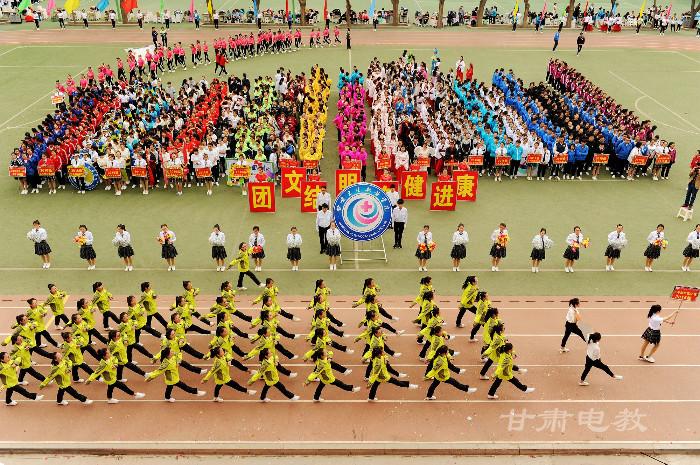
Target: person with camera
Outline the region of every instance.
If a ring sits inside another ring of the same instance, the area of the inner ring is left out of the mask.
[[[689,183],[688,181],[686,196],[682,208],[687,208],[688,210],[692,210],[698,191],[700,188],[700,160],[697,160],[692,166],[689,176]]]

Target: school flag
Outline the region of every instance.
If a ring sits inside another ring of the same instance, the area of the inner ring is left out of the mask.
[[[109,0],[100,0],[98,4],[96,6],[97,10],[102,12],[105,11],[109,4]]]
[[[584,17],[588,15],[588,5],[589,5],[588,1],[587,1],[583,10],[583,15]],[[613,8],[613,15],[614,13],[614,6]]]
[[[119,4],[119,0],[114,0],[115,8],[114,8],[116,12],[117,16],[117,20],[121,23],[123,22],[122,12]],[[108,2],[110,1],[108,0],[107,0]]]
[[[642,16],[644,11],[646,7],[646,0],[644,0],[640,8],[638,17],[640,17]]]
[[[159,10],[162,17],[165,7],[165,0],[160,0],[160,3]]]
[[[127,15],[128,14],[133,10],[137,8],[138,8],[138,4],[137,0],[122,0],[121,3],[121,7],[124,11]]]
[[[673,3],[669,4],[668,8],[665,14],[665,15],[667,18],[670,17],[672,9],[672,4]]]
[[[50,18],[51,15],[51,13],[55,8],[55,0],[49,0],[47,4],[46,11],[47,9],[47,14]]]
[[[513,11],[513,18],[515,19],[519,10],[519,0],[516,0],[516,2]]]
[[[210,18],[213,17],[213,0],[207,0],[206,2],[207,10],[210,16]]]
[[[296,0],[292,0],[292,20],[295,21],[296,21],[296,11],[295,6]]]
[[[370,2],[368,17],[369,15],[370,21],[373,18],[376,7],[376,0],[371,0],[371,4]]]
[[[22,0],[18,6],[18,7],[17,11],[21,13],[22,11],[27,9],[30,5],[31,4],[31,0]]]
[[[323,15],[324,21],[328,19],[328,13],[327,0],[324,0]]]
[[[66,0],[65,5],[64,3],[64,8],[68,14],[70,14],[79,7],[80,3],[80,0]]]
[[[195,8],[194,4],[194,0],[190,0],[190,5],[189,9],[190,17],[190,21],[193,21],[194,19],[194,12]]]
[[[547,12],[547,3],[545,0],[542,11],[540,15],[541,18],[544,18]]]
[[[618,2],[615,2],[612,7],[611,14],[614,16],[616,13],[617,8],[618,4]]]
[[[284,15],[285,21],[287,21],[289,20],[289,0],[285,0],[285,17]]]

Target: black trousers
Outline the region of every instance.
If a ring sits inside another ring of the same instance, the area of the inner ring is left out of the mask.
[[[493,383],[488,392],[488,395],[494,396],[497,390],[503,381],[501,378],[496,377]],[[522,384],[517,378],[513,377],[508,381],[521,391],[525,391],[527,388],[527,386]]]
[[[224,386],[228,386],[238,391],[243,393],[247,393],[247,389],[236,382],[230,379],[227,383],[223,384],[218,384],[215,386],[214,393],[214,397],[219,397],[220,392],[223,387]]]
[[[69,323],[69,319],[68,318],[65,314],[60,314],[62,315],[55,315],[54,318],[54,324],[55,326],[59,326],[62,321],[64,324],[68,324]]]
[[[147,324],[147,325],[141,328],[135,330],[135,340],[137,344],[141,342],[140,341],[141,332],[144,331],[148,333],[157,338],[161,338],[162,334],[158,331],[154,329]]]
[[[170,399],[174,387],[177,387],[182,390],[190,394],[197,394],[198,390],[195,388],[188,385],[181,381],[180,381],[174,385],[167,385],[165,392],[165,399]]]
[[[27,368],[21,368],[19,372],[18,380],[19,382],[23,382],[26,374],[28,374],[40,381],[44,381],[45,377],[35,369],[31,366]]]
[[[280,326],[277,326],[276,331],[277,329],[277,333],[285,337],[290,339],[294,339],[295,337],[295,335],[291,333],[290,333]]]
[[[53,359],[53,355],[47,351],[42,348],[35,346],[35,347],[30,349],[30,353],[36,353],[48,359]]]
[[[64,395],[66,393],[70,394],[74,398],[84,403],[87,399],[87,397],[81,394],[71,386],[69,386],[65,388],[59,388],[57,392],[57,402],[60,403],[63,401]]]
[[[578,335],[585,343],[586,341],[585,337],[581,330],[576,323],[565,322],[565,332],[561,342],[561,347],[565,347],[569,337],[572,333]]]
[[[123,379],[123,373],[124,367],[128,368],[132,371],[140,375],[140,376],[144,376],[145,372],[141,368],[129,361],[124,365],[118,365],[117,368],[117,380],[119,380]]]
[[[476,335],[478,331],[481,327],[483,325],[479,324],[474,324],[470,332],[470,340],[474,340]]]
[[[99,341],[104,344],[108,344],[108,341],[106,337],[105,337],[101,334],[95,328],[91,328],[88,332],[90,341],[93,336]]]
[[[35,400],[37,396],[37,394],[29,392],[25,388],[20,385],[16,385],[16,386],[6,389],[6,393],[5,400],[6,404],[10,404],[12,401],[12,396],[15,391],[26,398],[30,399]]]
[[[318,232],[320,247],[320,252],[323,253],[327,250],[328,244],[326,234],[329,228],[330,227],[320,227],[319,225]]]
[[[121,322],[117,317],[112,311],[108,310],[103,313],[103,328],[106,329],[109,327],[109,319],[112,319],[118,326]]]
[[[202,373],[202,369],[195,366],[184,360],[183,359],[180,363],[180,367],[189,371],[197,374],[201,374]]]
[[[244,272],[239,272],[239,274],[237,284],[238,288],[243,286],[243,282],[244,276],[248,276],[256,285],[260,285],[260,281],[259,280],[255,275],[254,273],[249,270]]]
[[[409,381],[400,381],[395,378],[391,377],[387,382],[394,385],[405,388],[409,386]],[[376,393],[378,388],[381,383],[379,381],[375,381],[372,385],[370,389],[369,395],[369,399],[373,399],[376,397]]]
[[[82,369],[89,375],[93,374],[94,371],[85,363],[83,362],[82,364],[78,365],[73,365],[72,368],[72,377],[73,381],[77,381],[79,379],[78,370],[79,368]]]
[[[462,324],[462,320],[466,312],[468,311],[474,314],[476,314],[476,307],[472,305],[472,306],[468,307],[464,307],[460,305],[458,315],[456,321],[456,325],[458,326]]]
[[[97,352],[92,346],[88,344],[88,345],[85,346],[80,348],[82,354],[83,353],[84,354],[86,352],[90,354],[96,361],[100,360],[99,356]]]
[[[129,395],[134,396],[135,392],[122,382],[118,380],[114,384],[108,385],[107,390],[107,399],[112,399],[114,390],[116,388],[124,392]]]
[[[196,325],[193,324],[186,328],[186,332],[193,332],[201,334],[211,334],[211,331],[207,329],[202,328]]]
[[[384,316],[384,317],[389,319],[393,319],[393,316],[386,311],[381,304],[378,307],[380,315]]]
[[[185,344],[185,345],[181,347],[181,350],[201,360],[202,359],[204,358],[204,354],[198,351],[188,344]]]
[[[294,357],[294,354],[279,343],[276,343],[275,346],[276,350],[277,350],[283,355],[289,359],[293,359],[291,358]]]
[[[131,361],[132,359],[133,354],[133,350],[135,350],[140,353],[147,357],[149,360],[153,358],[153,354],[151,353],[145,348],[141,345],[137,343],[129,346],[126,348],[127,352],[127,359]]]
[[[402,242],[403,230],[404,232],[405,223],[401,222],[394,222],[393,226],[394,230],[395,244],[393,244],[397,247],[401,247],[402,245],[401,240]]]
[[[273,386],[289,399],[291,399],[295,395],[287,389],[280,381],[276,382]],[[262,400],[266,398],[269,390],[271,386],[266,384],[261,391],[260,398]]]
[[[250,322],[252,321],[252,316],[247,315],[240,311],[240,310],[236,310],[231,314],[234,315],[245,321]]]
[[[155,314],[147,316],[147,321],[146,326],[148,326],[152,328],[152,320],[155,318],[163,327],[167,329],[168,324],[164,317],[159,313],[155,313]]]
[[[469,386],[461,383],[452,378],[450,378],[443,382],[450,385],[451,385],[458,389],[462,391],[467,392],[469,388]],[[429,387],[427,392],[426,397],[432,397],[436,389],[442,382],[436,379],[435,378]]]
[[[55,347],[59,347],[57,343],[48,332],[47,330],[43,330],[43,331],[35,333],[35,342],[38,347],[41,343],[41,337],[43,336],[47,341],[48,342]]]
[[[346,391],[352,391],[353,386],[345,383],[337,379],[328,384],[338,387]],[[314,400],[319,400],[322,392],[326,384],[321,381],[318,385],[315,391],[314,396]]]
[[[615,376],[611,369],[599,359],[597,360],[592,360],[590,357],[586,356],[585,368],[581,376],[581,381],[585,381],[586,378],[592,367],[595,367],[600,369],[606,373],[611,377]]]

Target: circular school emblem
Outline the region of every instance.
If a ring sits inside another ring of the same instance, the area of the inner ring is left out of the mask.
[[[391,216],[392,208],[390,199],[382,189],[372,183],[358,183],[347,187],[339,193],[334,203],[333,208],[334,221],[342,235],[353,241],[368,241],[378,238],[387,230],[391,223]]]
[[[100,177],[97,170],[94,166],[90,164],[84,165],[85,171],[84,170],[85,175],[84,179],[85,183],[85,190],[90,191],[95,189],[98,185],[100,181]],[[76,189],[80,188],[79,187],[77,182],[77,178],[68,176],[69,183]]]

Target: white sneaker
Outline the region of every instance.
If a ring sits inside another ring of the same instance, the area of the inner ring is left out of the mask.
[[[17,405],[17,401],[14,400],[9,403],[4,404],[7,406],[15,406]]]
[[[352,373],[353,370],[352,369],[348,369],[343,373],[346,377],[347,376]]]
[[[610,269],[611,271],[615,271],[614,266],[612,265],[610,265]]]
[[[405,333],[405,330],[397,330],[397,335],[401,335]]]
[[[70,403],[66,400],[63,400],[63,401],[56,403],[60,406],[66,406]],[[15,403],[16,405],[16,402]]]
[[[112,399],[108,399],[107,403],[110,404],[115,404],[119,403],[119,400],[115,398],[110,398]]]
[[[434,400],[438,399],[434,396],[429,396],[431,397],[426,397],[425,400],[428,401]]]
[[[346,352],[348,354],[354,354],[355,351],[352,349],[347,349]]]
[[[253,396],[258,392],[255,390],[248,390],[247,393],[249,396]]]
[[[289,378],[295,378],[299,375],[295,372],[291,372],[289,376]]]
[[[529,387],[524,391],[526,394],[531,393],[535,391],[535,388],[533,387]]]
[[[528,369],[524,368],[519,368],[519,373],[524,374],[528,372]]]
[[[145,394],[140,392],[136,392],[134,395],[135,400],[136,399],[140,399],[145,397]]]
[[[292,401],[296,401],[300,399],[300,396],[296,395],[295,395],[289,400]]]
[[[398,352],[395,352],[394,357],[394,358],[398,358],[401,357],[402,353]]]
[[[260,401],[264,402],[268,403],[266,402],[271,402],[271,399],[267,398],[265,398]]]
[[[212,400],[215,402],[221,403],[224,402],[224,399],[220,397],[216,397]]]
[[[243,286],[236,288],[240,291],[244,291],[248,289],[247,288]]]
[[[196,394],[196,396],[201,397],[205,395],[206,395],[206,391],[204,391],[198,390]]]
[[[360,388],[359,386],[355,386],[357,387],[353,387],[351,392],[355,393],[358,392],[359,392]]]
[[[578,385],[579,384],[581,386],[588,386],[589,384],[589,382],[585,381],[579,381]]]
[[[409,384],[408,388],[411,389],[418,389],[418,385],[416,384]]]
[[[471,394],[477,391],[477,388],[471,387],[470,386],[466,392],[467,394]]]
[[[175,398],[171,397],[165,400],[170,403],[174,403],[176,400]]]
[[[623,376],[621,375],[616,375],[615,374],[614,379],[618,380],[622,380],[623,378]]]
[[[499,398],[498,395],[487,395],[487,398],[493,400],[495,400]]]
[[[480,375],[479,379],[482,380],[488,380],[491,378],[487,375]]]
[[[130,271],[129,270],[129,268],[127,265],[124,270],[126,272]]]
[[[496,271],[496,267],[494,266],[492,266],[491,269],[492,272],[495,272]]]
[[[26,381],[22,381],[17,384],[24,386],[28,385],[28,382]]]
[[[655,363],[655,359],[653,357],[649,356],[644,356],[644,361],[651,363]]]
[[[400,379],[407,378],[408,375],[404,373],[399,373],[399,376],[398,376]]]
[[[38,395],[37,395],[35,399],[36,401],[40,401],[44,399],[45,396],[42,394]]]

